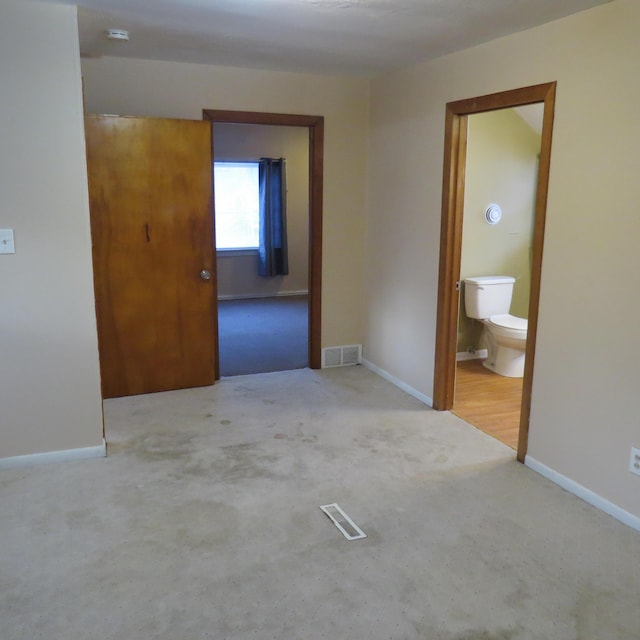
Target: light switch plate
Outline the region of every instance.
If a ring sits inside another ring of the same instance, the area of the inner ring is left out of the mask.
[[[0,254],[15,254],[15,250],[14,237],[13,229],[0,229]]]

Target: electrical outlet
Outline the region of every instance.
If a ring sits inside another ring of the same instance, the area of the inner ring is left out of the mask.
[[[630,464],[629,468],[630,472],[640,476],[640,448],[632,448],[631,451]]]

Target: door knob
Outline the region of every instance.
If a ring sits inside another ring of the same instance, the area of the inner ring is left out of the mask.
[[[211,272],[209,270],[203,269],[200,273],[200,275],[201,279],[206,281],[211,280],[212,276]]]

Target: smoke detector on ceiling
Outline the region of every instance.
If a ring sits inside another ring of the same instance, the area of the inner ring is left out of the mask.
[[[106,30],[106,34],[109,39],[115,40],[128,41],[129,39],[129,33],[127,30],[111,28]]]

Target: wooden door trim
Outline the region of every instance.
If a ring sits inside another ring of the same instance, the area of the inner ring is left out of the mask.
[[[517,459],[523,463],[527,450],[538,315],[541,272],[555,102],[556,81],[448,103],[446,109],[439,272],[437,324],[436,333],[434,381],[434,408],[447,411],[453,407],[455,384],[455,361],[459,304],[456,285],[460,277],[460,269],[468,116],[473,114],[537,103],[544,103],[543,122],[532,247],[532,267],[525,369],[524,374]]]
[[[322,226],[323,192],[324,124],[324,117],[320,116],[259,112],[203,109],[203,119],[216,123],[252,124],[306,127],[309,131],[309,273],[308,278],[309,300],[309,329],[308,356],[310,369],[321,369],[321,304],[322,282]],[[219,356],[218,333],[216,328],[215,338],[216,346],[216,378],[219,378]],[[212,142],[215,146],[215,136]],[[217,310],[217,296],[215,302]]]

